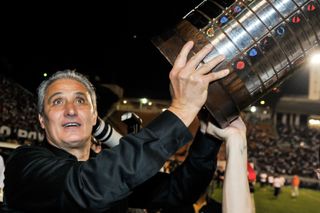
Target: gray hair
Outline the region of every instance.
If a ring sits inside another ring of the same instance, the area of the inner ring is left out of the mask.
[[[93,103],[94,110],[97,110],[96,96],[95,89],[91,82],[88,79],[88,78],[81,74],[72,70],[66,69],[68,70],[58,71],[51,76],[51,77],[46,80],[43,81],[39,86],[37,90],[38,98],[37,106],[38,108],[38,113],[43,116],[44,110],[44,97],[47,91],[47,89],[51,84],[57,80],[62,79],[70,79],[78,81],[86,87],[90,95],[92,103]]]

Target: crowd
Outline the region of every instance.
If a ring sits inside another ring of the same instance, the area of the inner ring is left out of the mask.
[[[4,125],[10,127],[12,130],[23,129],[27,131],[40,131],[39,124],[38,125],[36,106],[36,100],[34,95],[22,87],[18,84],[0,75],[0,110],[1,114],[0,121],[0,126]],[[0,134],[0,141],[18,140],[17,136],[12,133],[9,136],[7,135]]]
[[[262,127],[250,125],[248,128],[248,144],[249,148],[248,151],[249,159],[255,162],[256,167],[258,171],[262,171],[271,174],[293,175],[298,174],[299,176],[313,178],[315,177],[314,169],[318,167],[319,161],[320,134],[319,130],[310,129],[306,127],[293,128],[282,125],[277,126],[276,132],[272,128],[264,126]]]

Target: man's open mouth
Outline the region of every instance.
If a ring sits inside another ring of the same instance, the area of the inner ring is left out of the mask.
[[[76,122],[69,122],[64,124],[63,123],[63,127],[77,127],[82,125]]]

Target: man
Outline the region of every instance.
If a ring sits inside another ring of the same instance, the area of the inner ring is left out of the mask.
[[[170,73],[172,100],[170,107],[151,123],[136,134],[130,134],[121,138],[120,144],[110,149],[105,149],[97,154],[90,152],[92,127],[96,124],[97,116],[96,96],[92,85],[83,75],[70,71],[58,72],[38,87],[38,101],[39,119],[41,126],[46,132],[45,147],[23,146],[17,149],[9,158],[6,164],[4,198],[4,211],[35,212],[126,212],[128,207],[139,208],[157,208],[165,206],[180,206],[186,203],[194,203],[205,189],[211,180],[215,167],[216,158],[221,142],[209,135],[211,129],[203,128],[196,135],[188,157],[184,163],[172,174],[157,173],[167,159],[191,139],[191,135],[187,128],[195,118],[205,102],[209,83],[227,75],[229,70],[224,70],[214,73],[209,71],[224,59],[221,55],[204,65],[198,66],[202,60],[212,49],[212,45],[207,45],[189,60],[186,59],[193,46],[193,42],[187,42],[180,52]]]
[[[2,203],[3,199],[3,195],[4,179],[4,175],[5,167],[3,158],[0,154],[0,203]]]
[[[297,198],[299,195],[299,189],[300,183],[300,179],[298,175],[294,175],[292,179],[291,186],[291,197],[293,198]]]

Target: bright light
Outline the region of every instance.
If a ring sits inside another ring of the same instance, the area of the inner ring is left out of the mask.
[[[311,119],[307,122],[311,125],[320,125],[320,120],[315,119]]]
[[[266,102],[263,100],[261,100],[260,103],[262,105],[264,105]]]
[[[148,103],[148,99],[146,98],[141,98],[140,101],[142,104],[147,104]]]
[[[43,73],[43,76],[46,77],[47,77],[47,73]]]
[[[162,111],[163,112],[167,110],[167,108],[163,108]]]
[[[148,103],[149,106],[152,106],[153,103],[150,101]]]
[[[123,100],[123,104],[127,104],[127,100]]]
[[[318,52],[313,54],[312,53],[310,60],[311,65],[319,65],[320,63],[320,53]]]
[[[257,111],[257,108],[255,106],[251,106],[250,111],[253,113]]]

